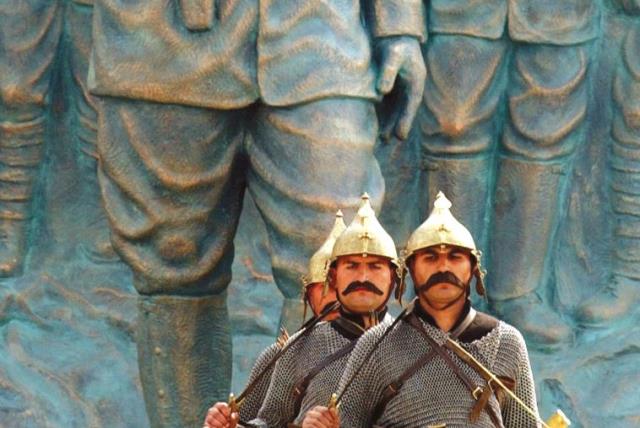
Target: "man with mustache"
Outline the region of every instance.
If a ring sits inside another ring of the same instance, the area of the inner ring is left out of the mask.
[[[256,418],[245,425],[276,427],[299,425],[308,410],[320,404],[327,404],[331,396],[336,390],[344,368],[357,340],[367,329],[378,324],[389,325],[392,319],[387,313],[386,305],[397,280],[397,255],[394,242],[378,221],[370,204],[369,197],[365,194],[357,214],[351,224],[338,238],[333,248],[329,278],[335,283],[338,299],[341,304],[341,317],[329,322],[320,323],[298,340],[277,362],[265,401]],[[227,406],[219,406],[207,415],[205,427],[236,427],[239,415],[232,413]],[[297,339],[295,334],[289,341]]]
[[[307,304],[311,307],[314,317],[318,317],[322,313],[322,319],[328,321],[334,320],[339,315],[337,311],[332,311],[326,314],[328,308],[336,302],[335,283],[327,278],[328,269],[334,245],[337,239],[346,228],[341,210],[336,213],[335,223],[327,239],[309,260],[308,274],[302,278],[303,288],[303,302],[305,306],[305,320]],[[239,416],[241,420],[246,421],[256,418],[259,410],[265,398],[270,382],[273,371],[272,362],[284,345],[283,339],[286,340],[286,333],[279,337],[277,341],[262,351],[256,360],[249,377],[247,389],[251,384],[252,390],[245,397],[239,408]],[[218,409],[223,412],[228,407],[227,403],[218,402],[209,410],[206,420]]]
[[[406,263],[416,288],[414,307],[388,329],[383,326],[370,330],[358,343],[343,374],[339,390],[340,412],[318,406],[307,414],[303,427],[437,426],[522,427],[537,427],[537,417],[532,416],[496,386],[495,381],[487,381],[476,366],[470,365],[446,345],[448,339],[453,339],[501,380],[537,415],[535,389],[525,343],[520,333],[513,327],[486,314],[474,310],[470,303],[470,286],[475,277],[477,293],[484,294],[479,252],[469,231],[453,217],[449,209],[452,204],[439,192],[430,216],[410,237],[407,246]]]

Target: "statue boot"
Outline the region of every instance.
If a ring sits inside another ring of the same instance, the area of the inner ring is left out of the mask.
[[[225,293],[219,295],[205,296],[175,296],[159,295],[151,296],[139,295],[139,317],[137,327],[137,340],[139,370],[150,426],[154,428],[201,428],[208,407],[217,401],[226,401],[231,386],[221,379],[231,379],[232,349]]]
[[[576,316],[579,323],[586,326],[605,326],[610,322],[631,315],[638,306],[640,299],[640,279],[626,277],[618,275],[612,275],[610,282],[601,290],[593,296],[588,299],[578,308]]]
[[[30,219],[20,219],[0,218],[0,277],[10,277],[18,275],[22,272],[25,256],[27,249],[27,233],[30,223]],[[3,209],[3,217],[7,211]],[[4,200],[1,204],[6,205]]]
[[[44,138],[45,116],[39,116],[32,120],[21,122],[13,122],[7,121],[0,123],[0,277],[9,277],[18,275],[22,272],[25,258],[28,249],[29,233],[33,211],[32,203],[35,185],[39,174],[44,152]]]
[[[565,163],[525,161],[501,156],[498,172],[494,210],[494,218],[490,257],[491,263],[488,280],[488,293],[491,304],[506,321],[512,323],[530,339],[543,346],[550,346],[571,340],[573,331],[564,320],[540,298],[546,295],[542,291],[548,278],[545,274],[555,232],[558,224],[558,202],[564,186]]]
[[[80,200],[82,204],[82,218],[85,223],[85,237],[80,245],[80,250],[91,260],[98,263],[104,263],[117,262],[119,258],[112,245],[110,238],[110,230],[103,205],[98,182],[97,170],[98,160],[96,155],[90,154],[80,151],[77,159],[82,185],[82,196]]]
[[[554,310],[544,303],[544,300],[534,292],[526,295],[507,300],[500,300],[492,301],[492,310],[499,315],[501,319],[517,327],[534,346],[542,348],[553,348],[559,344],[571,342],[573,339],[573,334],[572,330],[569,326]]]
[[[581,325],[598,326],[605,325],[609,322],[632,314],[640,301],[640,169],[632,164],[640,162],[640,151],[635,155],[636,159],[618,159],[615,155],[618,150],[614,147],[613,171],[611,176],[613,209],[616,222],[614,234],[611,278],[603,289],[585,301],[577,310],[576,317]],[[632,150],[626,149],[628,155]]]
[[[621,318],[632,313],[640,301],[640,103],[640,61],[637,54],[640,43],[640,30],[635,28],[628,33],[623,44],[622,52],[624,59],[613,80],[613,111],[610,168],[610,192],[615,223],[612,260],[612,273],[611,278],[603,289],[587,300],[578,308],[576,316],[581,324],[594,326],[605,325],[610,321]]]
[[[293,298],[284,297],[283,304],[281,311],[280,325],[288,330],[288,332],[294,332],[298,330],[303,323],[304,313],[304,305],[300,296]],[[311,315],[307,314],[307,318]]]
[[[284,264],[277,262],[272,262],[272,270],[276,284],[284,298],[280,318],[280,326],[286,328],[288,332],[296,332],[304,322],[304,305],[301,293],[302,278],[304,274],[304,267],[300,267],[294,263]]]

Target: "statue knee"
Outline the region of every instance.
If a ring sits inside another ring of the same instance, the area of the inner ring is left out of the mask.
[[[508,124],[505,130],[503,141],[506,151],[522,157],[540,161],[558,159],[572,154],[584,138],[583,126],[586,115],[589,95],[587,82],[589,65],[589,51],[587,46],[554,46],[523,44],[516,49],[512,79],[508,96]]]
[[[441,151],[446,155],[462,154],[467,155],[485,152],[490,148],[496,120],[506,81],[506,59],[507,47],[503,40],[490,40],[462,35],[434,34],[427,55],[427,67],[430,72],[425,85],[424,107],[421,112],[421,125],[427,151],[434,152]]]
[[[112,233],[112,242],[116,251],[134,272],[134,286],[139,293],[145,295],[169,294],[187,296],[217,295],[225,292],[231,280],[231,267],[233,259],[233,246],[219,242],[215,238],[208,241],[204,238],[197,238],[191,234],[184,234],[174,231],[150,238],[132,240],[124,237],[117,233]]]
[[[9,81],[7,82],[0,82],[0,97],[2,109],[4,110],[1,114],[10,120],[18,122],[25,122],[34,120],[43,115],[47,100],[44,91],[38,91],[34,88],[22,82]]]

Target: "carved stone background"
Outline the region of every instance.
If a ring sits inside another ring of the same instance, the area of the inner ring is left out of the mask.
[[[133,331],[136,315],[136,297],[128,267],[109,258],[101,240],[106,226],[100,212],[93,166],[83,155],[85,145],[92,137],[83,118],[82,91],[76,76],[82,76],[83,66],[72,66],[87,46],[89,7],[65,21],[65,31],[55,54],[50,110],[47,114],[44,163],[34,195],[35,207],[24,274],[0,281],[0,426],[87,427],[148,427],[139,380]],[[624,297],[634,303],[624,316],[612,318],[597,326],[584,325],[578,313],[593,295],[606,302],[611,279],[620,270],[639,270],[640,203],[635,202],[640,161],[632,146],[640,144],[640,17],[629,16],[621,9],[638,10],[632,1],[604,3],[598,38],[587,47],[591,57],[585,143],[576,148],[574,167],[566,171],[568,191],[558,211],[563,215],[549,251],[538,256],[549,261],[540,294],[544,304],[540,316],[558,314],[570,330],[571,339],[551,346],[529,341],[542,415],[548,415],[557,407],[562,408],[578,427],[628,427],[640,425],[640,370],[640,311],[636,308],[640,293],[640,281],[632,282]],[[247,196],[236,241],[236,253],[228,303],[232,321],[234,353],[233,391],[241,390],[256,354],[271,342],[276,333],[282,300],[271,275],[266,232],[252,201]],[[380,218],[400,245],[425,216],[430,195],[426,179],[432,163],[421,156],[422,138],[416,127],[409,140],[380,143],[376,152],[386,179],[386,197]],[[528,239],[507,234],[501,241]],[[491,295],[491,271],[486,284]],[[484,237],[489,244],[496,235]]]

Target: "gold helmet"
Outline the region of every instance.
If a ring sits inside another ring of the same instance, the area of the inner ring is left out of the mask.
[[[395,297],[401,304],[401,298],[403,290],[400,280],[402,276],[403,269],[401,265],[393,239],[384,229],[377,219],[376,215],[371,206],[368,194],[364,193],[361,198],[362,202],[354,219],[337,240],[334,246],[330,262],[334,262],[339,256],[354,255],[361,255],[365,256],[369,255],[385,257],[396,267],[394,283],[399,285],[395,289]]]
[[[343,218],[343,214],[341,210],[337,210],[334,225],[329,235],[325,241],[309,260],[308,271],[307,275],[303,275],[301,279],[302,283],[302,299],[304,304],[303,317],[303,323],[307,315],[307,306],[309,302],[308,287],[313,284],[320,283],[324,283],[323,294],[328,293],[328,285],[327,276],[331,259],[332,250],[336,240],[346,228]]]
[[[419,250],[437,245],[447,245],[454,246],[466,249],[470,251],[474,264],[474,274],[477,279],[476,286],[478,294],[484,295],[485,291],[483,282],[484,272],[482,271],[480,263],[481,253],[476,247],[474,240],[469,230],[454,217],[450,211],[452,204],[446,197],[443,192],[438,192],[433,209],[426,221],[419,226],[410,236],[407,244],[404,256],[405,262]]]
[[[368,194],[364,193],[361,197],[362,201],[357,213],[352,222],[337,239],[332,251],[331,262],[335,261],[338,257],[348,255],[371,255],[389,258],[394,265],[399,266],[399,262],[395,245],[391,236],[387,233],[379,222],[371,206]]]
[[[309,261],[308,270],[308,274],[302,277],[303,286],[305,289],[310,285],[316,283],[324,283],[326,279],[334,245],[337,239],[346,228],[343,218],[343,214],[341,210],[337,210],[335,217],[335,223],[328,237],[318,250],[313,254]]]

